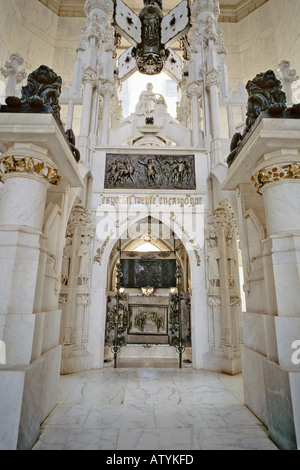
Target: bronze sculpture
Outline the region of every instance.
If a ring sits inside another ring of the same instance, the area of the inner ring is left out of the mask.
[[[249,97],[247,107],[247,113],[246,126],[242,134],[237,132],[232,139],[230,148],[231,152],[227,160],[228,166],[230,166],[234,160],[241,146],[243,140],[251,130],[258,117],[262,112],[267,111],[270,116],[274,117],[279,116],[287,109],[286,102],[286,96],[282,89],[281,82],[277,78],[271,69],[264,73],[257,74],[255,78],[247,83],[246,87]]]
[[[78,163],[80,160],[80,153],[75,146],[75,136],[73,131],[69,128],[65,133],[60,116],[60,112],[61,108],[59,102],[62,86],[62,78],[55,73],[51,68],[45,65],[41,65],[27,77],[27,85],[23,86],[21,90],[21,98],[14,96],[10,96],[6,98],[6,106],[1,106],[1,112],[20,113],[52,113],[64,134],[75,159]]]

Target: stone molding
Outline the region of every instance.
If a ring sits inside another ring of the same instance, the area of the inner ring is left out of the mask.
[[[281,163],[266,167],[261,169],[252,176],[251,179],[254,184],[256,188],[258,193],[261,194],[260,191],[265,185],[285,180],[296,180],[300,179],[300,164],[296,162],[292,162],[290,163]]]
[[[53,185],[58,185],[62,177],[58,175],[58,170],[52,166],[40,160],[30,157],[21,157],[7,156],[0,160],[0,178],[2,179],[4,176],[15,173],[20,174],[32,174],[41,177]]]

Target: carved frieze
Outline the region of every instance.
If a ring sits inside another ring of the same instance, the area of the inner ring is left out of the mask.
[[[196,189],[194,156],[181,156],[177,157],[173,156],[147,155],[119,155],[107,154],[106,165],[105,184],[105,188],[110,188],[121,187],[125,189],[133,188],[138,189],[147,189],[151,188],[156,189]]]

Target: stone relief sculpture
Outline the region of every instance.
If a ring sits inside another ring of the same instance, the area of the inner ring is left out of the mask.
[[[119,155],[107,154],[105,184],[105,188],[111,188],[118,187],[135,189],[153,187],[151,188],[172,189],[195,189],[195,171],[194,156],[187,156],[176,158],[171,156],[147,155]]]
[[[232,139],[230,148],[231,152],[227,159],[228,167],[232,164],[260,114],[267,111],[266,117],[279,117],[283,116],[286,118],[296,117],[300,118],[300,104],[291,106],[287,113],[286,95],[282,90],[282,85],[272,70],[268,70],[267,72],[257,74],[253,80],[248,81],[246,88],[248,95],[246,126],[242,134],[237,132]]]
[[[145,162],[139,161],[139,163],[145,167],[147,171],[146,170],[148,184],[151,185],[152,183],[155,184],[157,180],[157,177],[158,173],[156,168],[154,164],[152,159],[149,159],[146,164]]]

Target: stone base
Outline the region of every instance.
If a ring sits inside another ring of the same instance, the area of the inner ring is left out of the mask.
[[[46,418],[56,404],[58,396],[59,367],[60,361],[61,347],[59,346],[46,352],[41,358],[26,366],[1,366],[0,371],[0,414],[1,418],[0,435],[0,448],[3,450],[26,450],[30,449],[38,438],[42,421]]]
[[[61,369],[60,374],[65,375],[70,374],[82,371],[93,369],[93,355],[89,353],[79,356],[74,356],[66,358],[62,358],[61,363]]]
[[[127,335],[127,340],[129,344],[168,344],[168,339],[169,341],[168,335]]]
[[[300,371],[281,366],[274,362],[269,360],[263,355],[244,346],[242,356],[244,391],[245,403],[248,407],[265,425],[268,429],[270,438],[283,450],[293,450],[300,449]]]
[[[268,428],[270,437],[282,450],[295,450],[300,449],[300,381],[300,371],[290,371],[273,362],[263,359],[263,369],[267,412],[268,416]]]
[[[217,372],[229,375],[236,375],[242,372],[241,359],[240,357],[232,359],[228,359],[223,356],[216,355],[212,352],[208,352],[210,353],[205,354],[203,358],[203,369],[215,372]]]
[[[148,345],[128,345],[123,347],[122,348],[119,357],[128,358],[167,358],[176,359],[178,358],[178,354],[173,346],[165,345],[155,345],[148,347]],[[105,346],[104,351],[104,359],[112,359],[113,355],[111,351],[110,346]],[[191,360],[191,348],[186,348],[186,349],[183,355],[183,359],[187,359]]]

